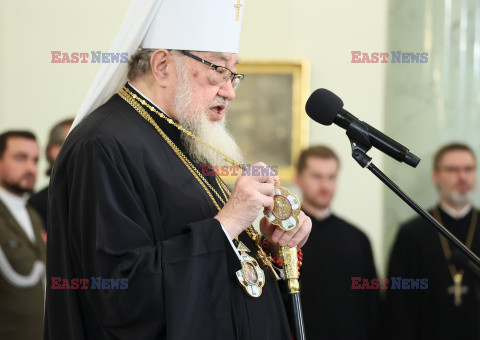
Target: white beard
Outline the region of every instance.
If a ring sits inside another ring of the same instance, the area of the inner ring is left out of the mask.
[[[192,102],[192,96],[191,85],[188,79],[183,62],[177,59],[177,63],[178,84],[175,93],[175,108],[179,124],[188,131],[217,150],[228,156],[237,162],[244,163],[244,157],[238,145],[231,134],[226,127],[225,116],[220,122],[213,122],[208,119],[208,114],[209,108],[219,104],[228,105],[228,101],[221,97],[216,97],[204,111]],[[195,140],[182,132],[181,137],[188,154],[195,163],[200,164],[208,164],[219,167],[226,165],[230,166],[223,156],[202,143]]]
[[[454,190],[455,191],[448,192],[444,191],[443,194],[445,198],[452,206],[457,207],[464,207],[472,202],[473,196],[473,190],[466,193],[462,194]]]

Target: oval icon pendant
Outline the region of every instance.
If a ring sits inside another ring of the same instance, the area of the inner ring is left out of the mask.
[[[295,229],[299,224],[298,216],[300,213],[300,204],[298,198],[294,195],[287,189],[282,187],[275,188],[274,202],[274,206],[273,210],[269,213],[263,213],[271,223],[278,226],[285,231],[289,231]]]
[[[248,295],[255,298],[261,296],[262,292],[262,288],[265,282],[265,278],[263,270],[261,269],[256,260],[245,253],[241,253],[241,263],[242,269],[236,272],[237,278],[239,282],[245,290]]]

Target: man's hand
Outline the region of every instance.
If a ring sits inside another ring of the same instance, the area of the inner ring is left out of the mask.
[[[271,223],[265,217],[260,220],[260,230],[269,244],[271,251],[275,256],[278,252],[278,245],[283,246],[295,247],[296,246],[300,248],[305,244],[311,231],[312,225],[311,220],[302,210],[298,216],[299,220],[299,225],[294,229],[289,231],[285,231],[279,227]]]
[[[233,190],[229,199],[225,205],[215,217],[222,225],[232,239],[238,236],[244,230],[252,224],[260,212],[264,209],[268,212],[272,210],[274,205],[274,180],[278,180],[278,176],[272,176],[268,175],[262,176],[242,176],[237,177]],[[259,166],[263,168],[269,167],[263,163],[257,163],[252,166]]]

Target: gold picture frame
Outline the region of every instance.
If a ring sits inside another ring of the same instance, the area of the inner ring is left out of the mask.
[[[310,92],[310,64],[307,59],[300,60],[274,61],[246,60],[237,66],[237,72],[245,74],[245,78],[236,92],[236,99],[231,103],[227,117],[227,125],[244,153],[248,165],[261,161],[272,167],[279,175],[282,183],[293,183],[295,171],[295,164],[301,151],[309,145],[309,119],[305,112],[305,104]],[[236,178],[231,172],[226,176],[221,176],[227,183],[231,184],[235,182]]]

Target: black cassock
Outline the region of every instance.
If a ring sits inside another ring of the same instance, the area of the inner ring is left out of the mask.
[[[43,228],[46,229],[47,225],[47,217],[48,195],[48,187],[47,187],[32,195],[28,200],[28,204],[34,208],[39,214],[42,219],[43,223]]]
[[[341,339],[347,340],[376,339],[379,334],[379,290],[352,290],[352,277],[359,277],[370,280],[376,277],[376,273],[370,243],[366,235],[351,224],[333,214],[323,220],[318,220],[311,216],[312,222],[312,230],[308,241],[302,248],[304,258],[301,275],[301,291],[306,335],[308,339]]]
[[[462,295],[462,302],[460,306],[454,306],[454,296],[448,292],[448,287],[452,286],[453,282],[441,244],[439,236],[424,220],[419,217],[408,222],[400,228],[390,259],[388,277],[396,277],[420,279],[428,279],[428,289],[419,290],[388,290],[385,311],[385,335],[390,339],[458,339],[467,340],[480,339],[478,331],[480,327],[479,312],[478,308],[480,301],[480,286],[473,273],[466,269],[462,285],[468,287],[468,292]],[[463,218],[456,220],[439,208],[443,225],[461,241],[465,243],[472,215],[472,211]],[[477,226],[472,245],[472,250],[478,255],[480,250],[480,221],[477,221]],[[457,252],[453,245],[449,245],[453,252]]]
[[[242,267],[218,221],[213,218],[218,211],[205,191],[157,131],[118,95],[114,95],[108,102],[96,110],[70,133],[56,161],[49,190],[49,229],[47,251],[46,339],[291,339],[284,307],[278,285],[258,260],[265,273],[266,281],[261,298],[248,297],[235,277],[235,272]],[[128,279],[128,289],[52,289],[52,277],[77,278]],[[180,133],[176,128],[157,116],[152,115],[161,128],[181,150]],[[250,256],[256,256],[255,245],[244,232],[238,237],[250,250]],[[209,176],[208,180],[220,193],[213,177]]]

